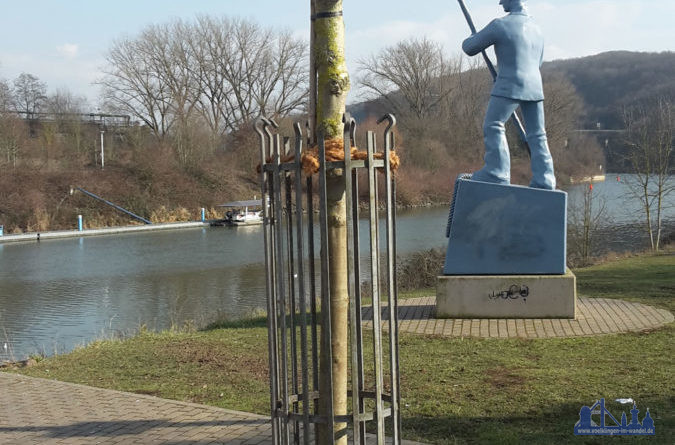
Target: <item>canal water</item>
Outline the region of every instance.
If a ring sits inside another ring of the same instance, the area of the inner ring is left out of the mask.
[[[33,353],[49,355],[66,352],[99,338],[132,334],[143,326],[153,330],[161,330],[190,321],[199,326],[218,319],[235,319],[259,313],[265,306],[261,227],[226,228],[217,227],[43,241],[39,242],[0,244],[0,361],[22,359]],[[593,185],[595,196],[606,203],[604,225],[598,233],[604,249],[617,251],[646,247],[646,238],[638,230],[640,206],[625,200],[625,185],[613,179]],[[397,246],[399,255],[445,246],[446,207],[399,211],[397,223]],[[578,185],[569,190],[570,209],[579,204],[585,185]],[[672,231],[675,226],[674,196],[670,198],[665,225]]]

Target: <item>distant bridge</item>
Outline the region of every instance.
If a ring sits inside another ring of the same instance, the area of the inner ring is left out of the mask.
[[[64,113],[42,112],[32,112],[13,110],[6,110],[6,112],[14,114],[25,120],[41,122],[80,122],[99,125],[106,127],[127,127],[131,125],[131,119],[130,115],[101,113]]]
[[[605,134],[609,135],[614,134],[622,134],[626,132],[626,130],[624,129],[575,129],[574,132],[600,135]]]

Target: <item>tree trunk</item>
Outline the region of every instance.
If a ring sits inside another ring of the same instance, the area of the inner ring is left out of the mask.
[[[347,415],[348,329],[348,285],[346,248],[347,244],[345,190],[344,172],[336,169],[327,172],[327,198],[330,291],[331,329],[331,338],[327,338],[322,330],[320,369],[320,410],[324,415],[329,411],[330,397],[325,390],[330,375],[328,369],[332,369],[333,385],[333,415]],[[344,24],[342,16],[342,0],[314,0],[313,47],[311,49],[318,78],[317,85],[315,127],[317,135],[327,140],[341,138],[343,129],[342,118],[345,111],[345,99],[350,86],[344,55]],[[321,427],[319,431],[319,443],[323,445],[334,444],[327,428]],[[327,352],[329,341],[332,348],[332,364],[328,359]],[[336,431],[346,428],[346,423],[335,424]],[[344,436],[334,443],[346,444],[348,439]]]
[[[660,249],[661,234],[662,226],[662,199],[664,194],[663,185],[662,181],[660,176],[657,178],[658,182],[657,199],[656,220],[657,230],[654,250],[658,252]]]
[[[643,190],[643,198],[642,196],[644,211],[645,209],[645,215],[647,231],[650,241],[651,251],[655,250],[654,237],[651,217],[651,207],[650,203],[651,201],[649,193],[649,174],[648,172],[644,181]]]
[[[310,43],[309,66],[309,81],[309,114],[308,118],[309,128],[309,145],[314,145],[317,143],[316,136],[316,119],[317,97],[317,76],[315,58],[315,43],[314,20],[312,20],[310,27]],[[311,17],[314,17],[316,10],[315,0],[311,0]]]

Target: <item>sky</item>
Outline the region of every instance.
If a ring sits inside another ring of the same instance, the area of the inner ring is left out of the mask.
[[[60,87],[86,97],[93,110],[98,103],[98,88],[94,83],[101,75],[101,68],[105,66],[105,54],[114,40],[123,37],[133,37],[149,24],[165,23],[177,18],[189,20],[200,14],[249,18],[264,25],[290,30],[298,36],[309,40],[309,0],[118,0],[105,2],[88,0],[0,0],[0,77],[10,81],[23,72],[31,73],[47,84],[50,94]],[[528,9],[542,28],[546,37],[545,60],[563,59],[591,55],[610,50],[623,50],[656,52],[675,51],[675,0],[528,0]],[[425,36],[442,44],[450,55],[459,55],[462,40],[470,34],[456,0],[343,0],[346,35],[346,56],[350,74],[354,77],[359,60],[407,38]],[[497,0],[465,0],[477,27],[481,28],[494,18],[504,14]],[[351,101],[358,100],[358,90],[351,94]]]

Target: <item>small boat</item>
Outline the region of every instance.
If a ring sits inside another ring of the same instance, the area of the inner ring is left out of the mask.
[[[598,175],[589,176],[581,177],[571,177],[570,179],[570,183],[573,184],[585,183],[602,182],[606,180],[606,176],[603,174]]]
[[[263,223],[262,210],[262,200],[249,200],[247,201],[234,201],[217,206],[228,208],[225,218],[217,222],[217,226],[224,224],[234,226],[244,226],[259,225]]]

